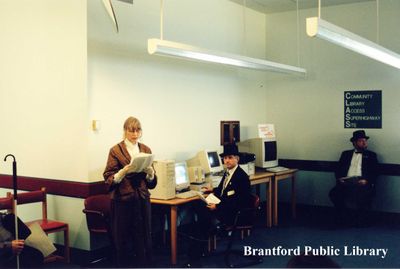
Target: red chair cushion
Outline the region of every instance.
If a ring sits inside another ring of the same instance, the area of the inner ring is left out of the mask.
[[[65,229],[68,225],[68,224],[63,222],[50,220],[37,220],[29,222],[28,222],[29,224],[33,222],[38,222],[45,233],[46,232],[50,232],[53,230]]]

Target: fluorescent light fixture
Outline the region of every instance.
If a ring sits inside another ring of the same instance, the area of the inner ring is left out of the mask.
[[[116,32],[118,33],[119,30],[118,25],[118,24],[113,7],[111,0],[103,0],[103,4],[106,10],[109,15],[109,16],[112,21]]]
[[[321,19],[317,17],[311,17],[306,19],[306,28],[307,34],[311,37],[318,37],[366,56],[376,60],[400,69],[400,55],[366,39],[346,30]]]
[[[148,39],[148,53],[152,55],[155,54],[165,56],[170,56],[193,60],[216,63],[246,68],[266,71],[270,71],[293,74],[306,74],[306,70],[302,68],[297,67],[273,62],[239,55],[213,51],[188,45],[159,39]]]

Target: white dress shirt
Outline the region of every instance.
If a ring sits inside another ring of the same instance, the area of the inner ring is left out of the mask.
[[[237,168],[239,166],[237,165],[231,169],[229,169],[227,170],[228,174],[228,175],[224,180],[223,184],[222,193],[223,193],[226,187],[229,183],[233,174]]]
[[[347,177],[362,176],[362,153],[357,153],[354,150],[351,162],[347,175]]]

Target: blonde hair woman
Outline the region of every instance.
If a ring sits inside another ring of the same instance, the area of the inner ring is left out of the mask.
[[[141,152],[146,153],[151,153],[150,148],[144,144],[139,142],[139,138],[143,135],[140,121],[134,117],[128,117],[123,126],[123,133],[124,139],[110,149],[106,167],[103,175],[111,197],[111,227],[116,253],[116,265],[119,267],[128,267],[132,266],[139,267],[148,266],[152,258],[151,233],[151,209],[149,189],[155,188],[157,181],[154,170],[151,166],[138,173],[127,173],[127,166],[135,155]]]

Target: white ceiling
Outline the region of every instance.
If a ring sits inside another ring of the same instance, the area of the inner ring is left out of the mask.
[[[111,20],[104,8],[102,0],[88,0],[88,35],[89,41],[94,41],[111,45],[123,47],[131,49],[134,44],[146,44],[148,36],[159,36],[160,27],[159,22],[160,15],[159,8],[154,8],[154,4],[158,7],[160,0],[112,0],[120,30],[118,34],[114,31]],[[231,1],[259,11],[265,13],[272,13],[296,10],[297,6],[297,0],[229,0]],[[354,3],[356,2],[377,1],[375,0],[321,0],[322,6]],[[318,6],[318,0],[298,0],[299,9],[314,8]],[[146,35],[140,35],[140,29],[144,27],[147,29]],[[203,0],[192,0],[201,2]],[[136,18],[144,18],[143,20]]]
[[[316,8],[318,5],[318,0],[231,0],[232,1],[239,4],[244,5],[255,10],[259,11],[263,13],[274,13],[295,10],[297,9],[297,1],[298,3],[299,9]],[[321,7],[328,6],[353,3],[359,2],[375,1],[377,0],[321,0]]]

